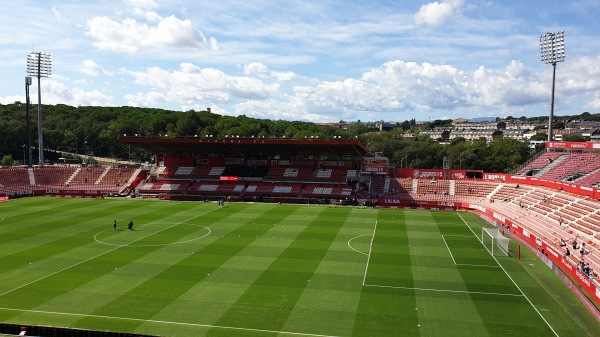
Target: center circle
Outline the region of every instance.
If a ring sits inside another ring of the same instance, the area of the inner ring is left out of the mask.
[[[122,247],[126,246],[131,247],[154,247],[172,245],[181,244],[190,242],[198,240],[206,237],[211,234],[211,229],[205,226],[196,224],[188,224],[194,226],[202,227],[206,230],[206,234],[186,240],[170,242],[171,243],[142,244],[136,244],[135,242],[158,233],[160,232],[151,233],[143,237],[139,238],[134,238],[134,240],[127,243],[118,243],[110,242],[107,238],[111,237],[103,235],[103,233],[110,232],[115,232],[110,229],[98,232],[94,236],[94,241],[95,241],[101,244],[118,247]]]

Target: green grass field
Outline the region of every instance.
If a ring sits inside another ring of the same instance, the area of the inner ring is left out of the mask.
[[[173,336],[570,336],[600,335],[600,326],[550,270],[530,253],[525,252],[522,259],[491,255],[479,241],[482,222],[477,215],[464,212],[362,209],[349,207],[235,203],[219,209],[215,203],[122,199],[26,198],[0,203],[0,322],[43,325]],[[126,225],[132,219],[135,224],[134,231],[127,230]],[[113,218],[118,221],[118,231],[112,229]]]

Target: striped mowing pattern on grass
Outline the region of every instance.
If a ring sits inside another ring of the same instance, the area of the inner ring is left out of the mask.
[[[33,324],[175,336],[385,336],[415,335],[432,336],[552,336],[553,330],[497,262],[517,263],[508,257],[501,261],[490,256],[469,226],[477,226],[477,221],[467,224],[454,212],[361,209],[348,207],[262,204],[229,204],[222,209],[211,203],[116,199],[107,200],[77,199],[28,198],[0,203],[0,321],[23,324]],[[581,336],[585,332],[574,322],[561,323],[561,335]],[[134,231],[126,230],[126,223],[134,221]],[[113,219],[118,221],[118,231],[112,231]],[[507,321],[507,314],[518,317]]]

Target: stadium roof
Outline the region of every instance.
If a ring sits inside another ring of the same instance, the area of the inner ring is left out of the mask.
[[[358,140],[347,140],[337,139],[333,140],[313,139],[300,140],[255,138],[204,138],[196,137],[174,138],[166,138],[128,137],[120,137],[120,142],[141,148],[154,154],[171,155],[217,156],[237,157],[275,156],[279,155],[283,158],[311,157],[316,155],[320,157],[339,158],[352,158],[361,157],[370,151]]]

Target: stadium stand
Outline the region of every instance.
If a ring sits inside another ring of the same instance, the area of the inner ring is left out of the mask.
[[[30,179],[30,176],[27,167],[15,167],[13,168],[6,168],[0,169],[0,193],[11,194],[16,192],[30,190],[33,184]]]
[[[142,172],[138,166],[119,165],[113,166],[89,166],[81,167],[77,165],[50,165],[48,166],[37,166],[30,168],[24,167],[0,169],[0,194],[13,195],[36,195],[43,194],[50,189],[53,193],[73,195],[73,192],[93,190],[97,192],[98,196],[106,194],[119,194],[130,188],[134,180]],[[94,193],[87,193],[94,196]]]
[[[527,163],[520,169],[514,174],[519,175],[534,175],[536,174],[547,166],[554,163],[559,157],[564,155],[564,152],[559,152],[549,151],[543,150],[538,156],[528,163]]]
[[[33,174],[35,181],[35,186],[45,186],[46,188],[50,188],[61,187],[65,186],[78,170],[79,168],[75,166],[44,166],[40,167],[33,167]]]

